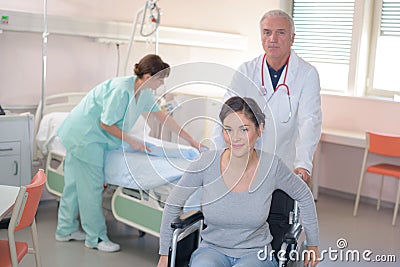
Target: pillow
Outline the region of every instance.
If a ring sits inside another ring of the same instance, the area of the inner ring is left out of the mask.
[[[47,155],[47,154],[50,149],[51,142],[57,137],[57,131],[67,116],[68,116],[69,112],[55,112],[44,115],[41,121],[37,134],[35,138],[37,146],[43,155]]]

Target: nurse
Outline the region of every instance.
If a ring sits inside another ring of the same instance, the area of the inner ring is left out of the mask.
[[[273,151],[282,159],[285,164],[297,174],[301,174],[305,181],[309,182],[313,164],[312,165],[313,156],[320,138],[322,121],[319,76],[316,69],[297,55],[291,48],[295,37],[295,29],[293,20],[288,14],[281,10],[273,10],[264,14],[260,21],[261,39],[264,53],[250,61],[242,63],[232,81],[231,90],[226,93],[224,100],[236,95],[243,97],[250,97],[256,100],[265,114],[272,113],[272,118],[267,118],[263,138],[257,141],[256,147],[270,153]],[[214,130],[213,137],[217,147],[225,146],[220,125],[216,125]]]
[[[120,249],[119,245],[109,240],[102,208],[102,196],[104,181],[104,155],[107,150],[111,150],[120,147],[124,139],[133,149],[142,151],[149,150],[144,143],[138,141],[126,134],[130,131],[139,116],[144,112],[152,112],[159,121],[186,140],[194,147],[199,148],[199,143],[195,140],[174,121],[171,117],[161,110],[155,99],[153,91],[163,84],[164,78],[169,75],[169,65],[163,61],[159,56],[150,54],[141,59],[134,67],[135,76],[113,78],[98,85],[89,92],[85,97],[70,113],[58,131],[58,135],[66,149],[66,156],[64,166],[65,187],[60,202],[58,214],[58,223],[55,237],[57,241],[65,242],[72,240],[85,240],[85,247],[93,248],[106,252],[114,252]],[[79,230],[78,213],[79,215],[83,232]]]

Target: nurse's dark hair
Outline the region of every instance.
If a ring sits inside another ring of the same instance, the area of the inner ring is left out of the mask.
[[[164,78],[169,76],[170,68],[169,64],[165,63],[158,55],[153,54],[149,54],[145,56],[139,61],[139,62],[134,65],[134,69],[133,69],[135,74],[138,78],[142,78],[144,74],[149,74],[152,76],[160,72],[160,77]]]
[[[255,124],[256,128],[259,128],[262,123],[263,127],[265,124],[265,115],[259,106],[254,99],[246,97],[243,98],[238,96],[235,96],[228,99],[223,105],[219,114],[220,121],[223,123],[226,117],[232,113],[242,113]]]

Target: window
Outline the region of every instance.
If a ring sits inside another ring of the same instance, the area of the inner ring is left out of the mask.
[[[399,49],[400,45],[400,1],[385,0],[376,2],[380,2],[375,7],[375,15],[377,18],[374,22],[374,30],[375,52],[370,62],[374,62],[371,67],[369,73],[369,80],[367,94],[385,96],[391,97],[396,94],[400,94],[400,85],[398,82],[398,77],[399,73],[395,63],[400,62],[400,53]]]
[[[399,74],[393,62],[400,62],[400,12],[400,1],[388,0],[365,1],[361,0],[318,1],[292,0],[293,13],[296,29],[296,37],[293,47],[299,55],[318,68],[320,74],[322,90],[327,91],[342,92],[346,94],[359,96],[366,95],[380,96],[394,98],[400,94],[400,86],[396,79]]]
[[[319,70],[322,90],[330,90],[343,92],[347,91],[351,46],[354,5],[354,1],[313,1],[295,0],[293,4],[293,17],[296,29],[296,35],[293,47],[300,56],[315,66]]]

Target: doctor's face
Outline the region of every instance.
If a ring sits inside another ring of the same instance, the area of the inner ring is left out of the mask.
[[[263,48],[267,56],[267,59],[276,62],[285,62],[287,58],[290,54],[291,47],[294,41],[294,34],[295,33],[291,34],[291,27],[290,23],[286,18],[276,17],[267,17],[262,21],[260,25],[261,29],[261,37]]]

